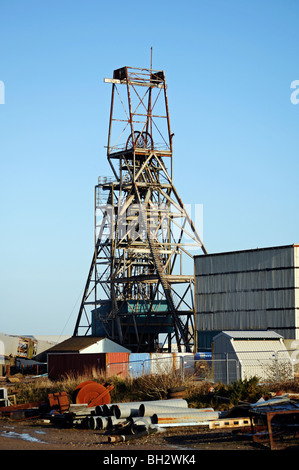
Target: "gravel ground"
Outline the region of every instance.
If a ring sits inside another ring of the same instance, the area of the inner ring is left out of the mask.
[[[156,450],[160,451],[221,450],[243,450],[250,451],[257,450],[257,446],[253,443],[250,434],[236,434],[229,429],[223,432],[210,430],[206,427],[179,427],[168,429],[164,431],[122,442],[112,443],[108,442],[108,432],[99,430],[88,430],[73,427],[69,429],[58,428],[42,420],[22,420],[18,421],[3,417],[0,421],[0,450],[106,450]]]

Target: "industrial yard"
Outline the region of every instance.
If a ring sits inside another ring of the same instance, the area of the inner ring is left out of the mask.
[[[167,464],[202,466],[262,464],[286,464],[288,453],[299,449],[299,220],[297,215],[299,78],[295,59],[299,41],[299,2],[275,2],[207,0],[129,5],[123,2],[19,0],[0,3],[1,31],[0,103],[2,195],[0,330],[0,450],[10,465],[97,466],[121,465],[132,468]]]
[[[299,405],[299,394],[290,390],[298,388],[298,381],[271,385],[267,388],[258,384],[258,378],[240,382],[227,387],[204,383],[196,384],[191,377],[185,382],[185,386],[167,388],[165,376],[145,377],[141,380],[131,381],[131,390],[125,390],[126,382],[115,378],[109,381],[85,379],[76,386],[67,381],[68,392],[62,391],[63,382],[49,381],[44,378],[12,376],[1,381],[1,392],[7,390],[10,403],[0,407],[0,450],[86,450],[111,451],[136,450],[170,452],[221,450],[241,451],[282,450],[298,449]],[[27,389],[27,400],[24,404],[23,389]],[[34,399],[39,401],[27,401],[30,395]],[[163,394],[157,400],[158,391]],[[39,386],[43,395],[38,395]],[[148,390],[144,386],[149,384]],[[114,402],[117,398],[122,400]]]
[[[60,450],[69,451],[73,450],[106,451],[135,451],[139,450],[148,451],[175,452],[178,456],[181,452],[214,451],[261,451],[270,450],[268,439],[262,443],[253,441],[251,428],[246,425],[242,428],[242,419],[231,420],[231,428],[210,429],[208,425],[199,425],[177,426],[169,428],[162,428],[157,432],[143,434],[138,432],[134,435],[128,433],[125,440],[115,438],[121,433],[108,432],[104,430],[75,427],[67,427],[55,426],[46,419],[37,418],[16,420],[3,417],[0,421],[0,450],[44,450],[49,451]],[[279,442],[280,448],[297,450],[296,440]]]
[[[299,429],[299,404],[297,394],[261,393],[258,399],[240,400],[232,406],[224,407],[216,400],[216,406],[206,406],[184,399],[186,380],[195,388],[204,382],[214,391],[220,384],[228,388],[250,383],[252,379],[260,385],[286,382],[295,384],[298,376],[297,331],[298,245],[224,253],[209,254],[176,190],[173,180],[173,147],[165,73],[161,70],[122,67],[113,71],[112,77],[103,80],[112,86],[107,157],[113,176],[99,177],[95,190],[95,246],[73,333],[67,338],[41,338],[0,334],[0,361],[2,380],[0,414],[0,449],[103,450],[118,449],[175,451],[220,450],[249,450],[297,448],[297,433]],[[40,400],[20,401],[10,385],[19,376],[24,388],[28,377],[34,381],[46,377],[54,387],[64,377],[77,376],[90,375],[71,391],[51,390]],[[160,384],[171,373],[179,383],[153,391],[153,386],[143,390],[144,396],[132,401],[114,390],[113,381],[141,380],[146,378]],[[124,120],[123,109],[116,106],[117,99],[127,104]],[[113,396],[119,397],[117,402],[112,401]],[[103,379],[90,379],[94,375]]]
[[[108,443],[106,432],[98,430],[93,431],[78,429],[58,429],[48,424],[43,423],[37,420],[14,422],[0,419],[0,450],[66,450],[112,451],[123,450],[168,451],[177,452],[189,450],[226,450],[236,451],[240,450],[249,451],[258,451],[263,450],[253,444],[249,436],[235,435],[227,431],[204,430],[197,427],[183,428],[178,428],[128,441],[122,442]]]

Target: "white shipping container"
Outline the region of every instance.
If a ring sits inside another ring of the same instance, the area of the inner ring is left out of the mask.
[[[169,373],[173,370],[173,354],[171,353],[150,353],[150,373],[154,374],[158,374]]]

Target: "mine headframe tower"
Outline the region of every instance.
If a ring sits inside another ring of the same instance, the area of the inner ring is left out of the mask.
[[[112,89],[107,154],[114,178],[100,177],[95,189],[95,248],[74,332],[74,337],[84,330],[84,335],[105,336],[135,352],[153,352],[158,350],[160,333],[164,338],[163,349],[171,350],[171,344],[175,343],[178,351],[192,351],[195,334],[193,292],[194,284],[193,249],[207,252],[173,184],[172,145],[165,75],[163,71],[128,67],[124,67],[114,71],[112,79],[103,79],[112,85]],[[184,258],[189,258],[189,274],[184,274]]]

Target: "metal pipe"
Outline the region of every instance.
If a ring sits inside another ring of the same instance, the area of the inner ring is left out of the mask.
[[[113,406],[115,405],[111,404],[104,404],[102,407],[102,416],[111,416],[113,413]]]
[[[103,405],[104,413],[111,413],[118,418],[122,417],[139,416],[139,408],[141,404],[160,405],[167,406],[165,405],[186,409],[184,408],[188,408],[188,402],[183,399],[169,399],[165,400],[147,401],[117,403],[109,405]]]
[[[147,429],[136,434],[128,435],[122,435],[108,436],[108,441],[109,443],[116,442],[124,442],[141,437],[148,436],[149,433]]]
[[[212,412],[215,410],[212,408],[203,408],[199,409],[191,408],[184,408],[176,407],[165,405],[156,405],[146,404],[142,403],[139,408],[139,416],[151,416],[156,413],[158,414],[161,413],[176,413],[180,411],[181,410],[188,410],[189,413],[198,412],[205,412],[209,411]]]
[[[109,416],[107,419],[107,429],[112,429],[114,426],[119,425],[123,425],[127,423],[128,423],[127,419],[121,419],[117,418],[114,416]]]
[[[138,404],[139,406],[143,403],[148,404],[171,404],[171,406],[188,407],[188,404],[186,400],[181,398],[172,398],[174,399],[170,399],[150,400],[144,400],[128,402],[118,402],[107,404],[102,405],[104,410],[111,408],[111,407],[126,404],[134,405]]]
[[[186,427],[201,426],[205,426],[209,425],[210,421],[198,421],[194,422],[188,421],[187,422],[175,423],[170,423],[156,424],[157,428],[160,429],[175,427]]]
[[[220,412],[208,412],[188,413],[188,411],[185,413],[166,413],[154,414],[152,418],[153,424],[159,424],[161,425],[169,423],[169,424],[174,423],[193,422],[197,422],[208,421],[219,418]]]
[[[122,405],[115,406],[113,409],[113,413],[116,418],[123,418],[134,417],[138,416],[139,408],[137,404],[136,405],[132,404],[120,404]]]
[[[99,425],[100,423],[99,418],[96,416],[90,416],[88,419],[87,424],[88,428],[93,430],[97,429],[101,429]]]
[[[148,435],[153,433],[158,432],[158,428],[153,428],[148,428],[144,430],[140,430],[139,432],[131,434],[122,435],[108,436],[108,442],[123,442],[127,441],[141,437],[148,436]]]
[[[154,429],[156,429],[156,425],[153,425],[151,417],[136,417],[131,419],[130,431],[132,434],[136,434],[142,432],[146,430],[150,432]],[[160,428],[158,432],[161,432]]]
[[[103,405],[99,405],[95,407],[95,414],[98,416],[103,416]]]
[[[131,418],[131,422],[134,424],[144,424],[151,425],[152,423],[152,417],[148,416],[143,417],[137,416],[139,417],[135,417]]]
[[[107,429],[108,423],[108,419],[110,418],[105,417],[101,416],[103,417],[98,417],[97,424],[98,422],[98,428],[102,430]]]

